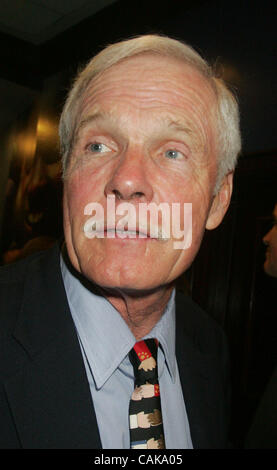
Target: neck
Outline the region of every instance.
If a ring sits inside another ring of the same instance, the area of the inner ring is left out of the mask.
[[[78,278],[82,284],[90,290],[94,291],[99,295],[103,295],[116,309],[120,314],[137,340],[138,341],[151,331],[161,317],[169,300],[174,287],[173,283],[166,285],[150,291],[133,291],[121,289],[113,289],[101,288],[82,276],[80,272],[75,269],[69,259],[64,244],[62,253],[68,268],[74,276]]]
[[[171,284],[167,286],[160,287],[154,291],[141,293],[119,290],[115,292],[108,290],[103,291],[104,295],[111,304],[115,307],[129,327],[136,339],[138,341],[150,332],[159,320],[161,317],[170,298],[174,286]]]

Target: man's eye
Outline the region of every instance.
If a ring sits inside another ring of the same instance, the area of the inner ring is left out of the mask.
[[[177,150],[175,149],[170,149],[165,152],[165,156],[170,159],[176,159],[181,156],[183,156],[183,154]]]
[[[110,148],[106,146],[106,145],[102,143],[94,142],[95,143],[91,143],[87,146],[87,150],[88,150],[93,153],[104,153],[110,151]]]

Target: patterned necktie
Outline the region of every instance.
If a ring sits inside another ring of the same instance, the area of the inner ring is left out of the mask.
[[[130,360],[134,368],[135,382],[135,387],[130,402],[129,411],[130,433],[131,449],[165,449],[161,409],[157,364],[157,353],[158,341],[154,339],[148,339],[136,343],[134,347],[129,354]]]

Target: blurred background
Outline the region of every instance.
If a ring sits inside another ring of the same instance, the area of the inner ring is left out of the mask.
[[[161,33],[180,39],[188,43],[213,64],[237,96],[240,104],[243,149],[236,173],[233,195],[229,211],[220,227],[214,231],[206,233],[202,247],[190,270],[179,281],[179,287],[193,297],[225,330],[229,340],[231,354],[233,401],[230,439],[235,447],[242,446],[265,386],[277,362],[277,320],[276,279],[266,276],[263,271],[265,251],[261,240],[270,227],[272,211],[277,200],[276,23],[276,12],[271,1],[255,2],[248,0],[232,1],[146,0],[1,0],[0,5],[0,232],[0,250],[1,264],[7,264],[38,250],[45,249],[62,236],[62,189],[57,128],[60,114],[68,88],[78,68],[108,43],[145,33]]]

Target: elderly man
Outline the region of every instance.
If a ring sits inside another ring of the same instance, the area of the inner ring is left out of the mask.
[[[232,176],[240,146],[237,102],[221,81],[215,77],[207,63],[190,47],[170,38],[149,35],[121,42],[108,47],[90,61],[77,78],[65,104],[60,123],[60,135],[64,169],[64,245],[1,270],[1,335],[5,330],[4,351],[1,355],[3,384],[1,399],[0,443],[2,447],[49,448],[177,448],[177,449],[226,447],[228,414],[228,357],[225,340],[220,328],[188,298],[175,293],[174,282],[191,264],[199,248],[205,228],[212,229],[219,225],[228,207],[232,191]],[[183,246],[176,245],[178,235],[163,224],[159,209],[155,223],[148,215],[142,220],[140,207],[159,208],[165,205],[174,216],[173,207],[179,207],[180,226],[187,238]],[[118,209],[123,202],[128,216],[123,222]]]

